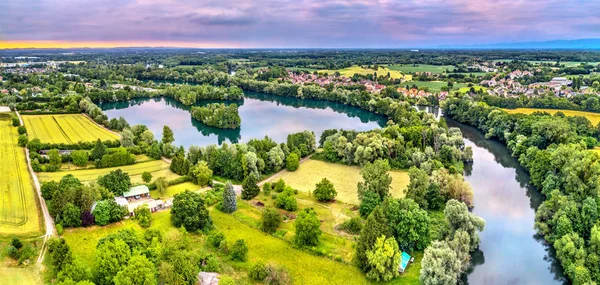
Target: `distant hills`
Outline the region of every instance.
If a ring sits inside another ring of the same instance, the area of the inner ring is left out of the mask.
[[[452,46],[439,46],[445,48],[474,49],[600,49],[600,38],[590,38],[588,39],[564,40],[538,41],[536,42],[522,42],[506,43],[488,44],[474,45]]]

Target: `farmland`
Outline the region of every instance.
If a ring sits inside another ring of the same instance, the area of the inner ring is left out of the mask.
[[[38,176],[41,181],[59,181],[64,175],[71,174],[83,182],[88,182],[96,180],[100,176],[108,173],[117,169],[120,169],[129,174],[131,178],[132,183],[142,183],[143,181],[141,177],[143,172],[150,172],[153,178],[164,177],[168,180],[178,178],[179,176],[169,170],[169,164],[161,160],[155,160],[151,161],[143,162],[131,165],[107,168],[64,171],[52,172],[42,172],[38,173]]]
[[[30,138],[38,138],[42,143],[67,144],[73,144],[81,141],[86,142],[95,141],[99,139],[103,141],[110,140],[115,140],[119,139],[118,135],[110,132],[100,127],[86,117],[80,114],[61,114],[59,115],[26,115],[22,116],[26,127],[29,133]]]
[[[380,66],[378,70],[370,69],[365,68],[357,66],[353,66],[347,68],[336,70],[319,70],[319,73],[325,73],[332,74],[337,71],[343,76],[347,77],[351,77],[355,74],[365,75],[370,74],[377,72],[378,76],[381,75],[386,75],[389,71],[390,77],[395,79],[398,78],[404,78],[404,76],[400,71],[390,69]]]
[[[584,111],[568,110],[546,109],[528,108],[519,108],[515,109],[503,109],[509,113],[515,113],[530,114],[536,112],[547,112],[551,114],[554,114],[560,111],[567,116],[581,116],[586,117],[595,127],[600,121],[600,113],[586,112]]]
[[[9,115],[3,114],[0,117],[0,151],[2,162],[0,165],[0,189],[2,190],[0,194],[0,235],[37,235],[41,230],[42,226],[37,204],[35,191],[27,165],[24,150],[17,145],[18,134],[16,128],[11,125],[11,120]]]
[[[300,191],[307,193],[312,192],[319,181],[323,178],[327,178],[333,183],[335,188],[338,193],[336,199],[345,203],[354,204],[358,204],[357,187],[357,183],[362,180],[360,173],[360,168],[356,166],[350,166],[325,162],[317,160],[308,160],[300,165],[300,167],[294,172],[284,172],[279,176],[273,178],[270,182],[274,182],[281,177],[287,184]],[[393,197],[399,198],[404,196],[404,190],[410,181],[407,172],[397,171],[389,171],[392,178],[392,188],[391,193]]]
[[[440,65],[414,64],[399,64],[395,65],[386,66],[391,70],[399,71],[405,74],[409,73],[424,72],[428,72],[441,74],[442,73],[446,73],[446,71],[452,72],[454,70],[454,66],[450,65]]]
[[[441,81],[408,81],[403,83],[402,82],[402,86],[409,85],[407,86],[412,86],[413,84],[419,87],[420,88],[427,88],[432,92],[438,92],[440,91],[442,87],[447,86],[447,82]],[[457,89],[468,86],[466,85],[468,84],[461,83],[456,83],[453,85],[453,89]]]

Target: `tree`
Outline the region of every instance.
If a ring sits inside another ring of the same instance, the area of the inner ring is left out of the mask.
[[[556,256],[560,261],[562,266],[565,270],[565,274],[573,280],[576,274],[575,270],[577,266],[584,265],[586,256],[585,245],[584,240],[576,233],[570,233],[562,237],[554,242],[554,247],[556,251]]]
[[[125,215],[127,210],[125,210],[120,206],[112,199],[108,200],[99,201],[96,205],[92,214],[97,225],[103,226],[104,225],[121,220],[124,215]]]
[[[87,164],[89,157],[88,159],[88,155],[87,151],[83,150],[76,150],[71,153],[71,157],[73,162],[76,166],[84,166]]]
[[[271,148],[267,154],[268,160],[268,164],[273,171],[277,171],[281,169],[284,165],[285,159],[285,154],[282,149],[281,146],[277,145],[275,147]]]
[[[57,149],[53,149],[48,152],[49,162],[51,165],[60,167],[61,162],[62,164],[62,159],[60,154],[58,150]]]
[[[54,196],[57,191],[59,191],[59,183],[55,181],[48,181],[46,182],[42,182],[41,187],[41,189],[42,197],[47,200],[51,200]]]
[[[389,281],[398,275],[398,271],[400,260],[400,253],[397,242],[392,238],[387,238],[383,235],[376,239],[376,241],[372,249],[366,252],[367,259],[370,270],[366,274],[367,278],[378,281]]]
[[[132,131],[128,129],[124,129],[121,134],[121,145],[124,147],[130,147],[135,145],[134,142],[135,137]]]
[[[222,203],[221,210],[226,213],[232,213],[237,210],[237,205],[236,194],[233,187],[232,183],[229,181],[226,182],[225,188],[223,192],[223,198]]]
[[[173,142],[174,140],[174,136],[173,132],[169,127],[165,125],[163,128],[163,132],[162,141],[163,144],[169,144]]]
[[[320,225],[321,223],[316,214],[312,208],[307,208],[298,214],[297,218],[294,224],[295,228],[294,244],[299,247],[312,246],[316,246],[319,242],[319,238],[321,234]]]
[[[299,156],[295,153],[290,153],[286,159],[286,169],[289,171],[294,171],[298,169],[299,165]]]
[[[294,211],[298,208],[296,199],[295,198],[295,191],[291,187],[287,186],[283,192],[277,195],[277,196],[275,200],[275,206],[279,208],[284,209],[288,211]]]
[[[316,188],[313,193],[313,195],[318,201],[323,202],[330,201],[334,200],[337,194],[336,189],[335,191],[334,186],[327,178],[323,178],[320,182],[316,184]]]
[[[52,238],[48,243],[48,251],[50,254],[50,262],[55,272],[59,272],[63,270],[67,264],[72,262],[73,258],[71,250],[69,246],[63,238]]]
[[[145,183],[149,183],[150,182],[152,178],[152,174],[150,172],[146,171],[142,173],[142,179]]]
[[[415,249],[422,250],[429,244],[429,233],[430,219],[427,212],[419,207],[419,205],[410,199],[396,199],[388,198],[383,204],[383,211],[386,215],[388,221],[393,232],[395,238],[401,249],[408,251],[411,251]]]
[[[419,279],[422,285],[456,285],[461,272],[461,262],[457,257],[455,252],[446,241],[434,241],[431,245],[426,248],[424,254],[421,264],[421,269]]]
[[[258,185],[257,184],[257,177],[252,174],[250,174],[246,176],[247,177],[243,180],[242,187],[242,191],[241,195],[242,199],[247,200],[253,199],[255,197],[260,193],[260,189]]]
[[[146,204],[139,206],[135,209],[134,210],[134,219],[137,220],[141,227],[146,228],[150,227],[152,220],[152,218],[150,210]]]
[[[428,209],[429,204],[427,195],[429,187],[430,187],[429,176],[426,171],[413,166],[409,170],[409,174],[410,182],[407,189],[406,197],[411,199],[417,203],[420,207],[424,209]]]
[[[387,160],[377,160],[373,163],[368,162],[361,170],[361,174],[364,182],[358,182],[357,186],[358,188],[358,197],[362,204],[364,199],[371,202],[378,200],[383,201],[389,194],[392,179],[388,172],[391,169]],[[367,211],[361,211],[361,215],[365,216],[371,213]],[[375,195],[365,194],[369,192],[377,194],[379,199],[375,199]]]
[[[356,250],[356,260],[358,267],[365,272],[369,272],[372,269],[368,262],[366,252],[372,249],[377,239],[382,236],[389,237],[393,237],[388,221],[381,207],[377,206],[368,217],[359,235]]]
[[[244,240],[242,239],[241,239],[236,241],[231,249],[231,256],[232,260],[244,262],[247,260],[248,247],[246,245]]]
[[[168,183],[165,177],[160,177],[156,179],[154,183],[155,183],[157,192],[161,195],[167,194],[166,193],[168,187]]]
[[[156,275],[156,269],[154,264],[150,261],[143,255],[135,255],[130,259],[128,264],[122,270],[118,272],[114,279],[114,285],[153,285],[157,284]]]
[[[90,268],[84,264],[78,259],[73,259],[72,261],[64,266],[63,270],[57,273],[57,279],[61,281],[65,281],[70,280],[74,282],[80,282],[76,285],[83,281],[92,280],[92,274]]]
[[[262,219],[261,228],[263,231],[271,234],[275,233],[275,232],[281,223],[282,222],[282,218],[278,211],[274,209],[270,208],[265,208],[262,213]]]
[[[474,251],[479,245],[480,241],[479,232],[484,230],[485,222],[486,221],[470,212],[465,204],[453,199],[447,202],[444,212],[445,218],[448,223],[450,232],[449,235],[452,239],[457,230],[462,230],[469,234],[471,244],[470,245],[470,251]]]
[[[131,187],[131,181],[128,173],[124,172],[120,169],[117,169],[105,175],[101,176],[98,180],[98,184],[106,188],[111,191],[115,195],[120,196]]]
[[[102,142],[99,138],[91,152],[90,158],[93,160],[101,159],[107,152],[107,148]]]
[[[129,246],[124,241],[117,239],[100,244],[97,248],[95,262],[96,283],[100,285],[109,285],[113,284],[113,280],[118,273],[126,266],[131,256],[131,252]]]
[[[192,169],[191,174],[194,183],[200,185],[200,186],[204,186],[208,185],[212,178],[213,172],[208,166],[207,162],[205,161],[199,161],[196,166]]]
[[[81,218],[81,212],[79,208],[71,203],[67,203],[63,209],[61,217],[61,221],[64,227],[77,227],[81,226],[82,221]]]
[[[212,225],[212,221],[206,208],[204,200],[200,194],[186,190],[186,191],[176,194],[173,200],[173,205],[171,209],[171,220],[174,226],[179,227],[183,226],[187,231],[194,232],[201,230],[208,230]]]
[[[19,146],[21,147],[25,147],[27,145],[28,141],[28,136],[24,134],[20,134],[22,135],[19,135],[18,140],[18,142],[17,140]]]

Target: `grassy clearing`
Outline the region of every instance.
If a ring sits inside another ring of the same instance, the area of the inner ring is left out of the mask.
[[[428,88],[430,92],[440,92],[442,87],[447,86],[447,82],[443,81],[408,81],[401,84],[403,87],[407,85],[410,87],[414,84],[420,88]],[[468,86],[464,83],[455,83],[453,86],[453,90],[457,89]]]
[[[37,235],[42,229],[42,222],[38,208],[34,186],[27,165],[24,149],[17,145],[18,132],[12,125],[10,116],[3,113],[0,117],[0,156],[2,159],[0,166],[0,235]]]
[[[347,68],[335,70],[319,70],[318,73],[327,73],[331,75],[337,71],[343,76],[347,77],[351,77],[355,74],[365,75],[370,74],[377,72],[378,76],[381,75],[386,75],[389,71],[390,77],[395,79],[398,78],[404,78],[404,75],[400,72],[396,70],[389,69],[385,67],[379,66],[379,70],[369,69],[364,68],[357,66],[353,66]]]
[[[470,92],[471,88],[473,88],[476,92],[480,90],[486,91],[488,89],[482,86],[474,86],[472,87],[461,87],[459,90],[459,92],[464,94],[465,93]]]
[[[327,178],[333,183],[338,194],[336,199],[345,203],[354,204],[358,204],[357,189],[357,183],[362,180],[360,173],[360,168],[357,166],[350,166],[311,159],[301,164],[298,170],[294,172],[284,172],[270,181],[274,183],[277,179],[281,178],[293,188],[306,193],[312,192],[319,181],[323,178]],[[392,181],[392,188],[391,193],[393,197],[400,198],[404,196],[404,190],[409,183],[409,178],[407,173],[402,171],[391,171]]]
[[[450,65],[435,65],[419,64],[413,65],[415,64],[398,64],[387,66],[389,69],[399,71],[403,73],[427,72],[442,74],[446,73],[447,69],[450,73],[454,70],[454,66]]]
[[[40,284],[44,284],[44,283],[39,273],[34,266],[24,268],[20,267],[0,267],[0,278],[2,285],[17,285]]]
[[[37,138],[46,143],[57,143],[73,144],[81,141],[86,142],[95,141],[100,138],[102,141],[119,139],[118,136],[100,127],[83,115],[79,114],[62,114],[58,115],[26,115],[22,116],[30,138]]]
[[[153,178],[165,177],[169,180],[180,177],[180,176],[170,171],[168,163],[161,160],[154,160],[152,161],[142,162],[131,165],[108,168],[75,170],[70,171],[44,172],[38,173],[38,178],[42,181],[59,181],[64,176],[68,174],[72,174],[83,182],[88,182],[96,180],[100,176],[115,170],[120,169],[129,174],[131,178],[132,183],[142,183],[142,173],[147,171],[151,173]]]
[[[513,113],[531,114],[535,112],[547,112],[551,114],[554,114],[560,111],[567,116],[581,116],[586,117],[595,127],[600,121],[600,113],[587,112],[583,111],[569,110],[545,109],[529,108],[518,108],[516,109],[502,109],[509,113]]]
[[[160,194],[155,190],[150,191],[151,197],[158,199],[166,197],[174,197],[176,193],[177,194],[186,190],[194,191],[195,192],[203,190],[207,190],[209,188],[202,188],[201,186],[194,184],[190,182],[186,182],[184,183],[173,185],[168,187],[166,193],[163,195]]]

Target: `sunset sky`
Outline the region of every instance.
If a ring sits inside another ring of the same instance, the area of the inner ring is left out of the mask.
[[[444,45],[466,45],[563,39],[600,38],[600,0],[561,1],[555,0],[480,0],[374,0],[368,1],[320,0],[263,0],[259,1],[239,0],[103,0],[2,0],[0,4],[0,48],[21,47],[73,47],[150,46],[259,48],[274,47],[357,47],[380,48],[407,47],[432,47]]]

